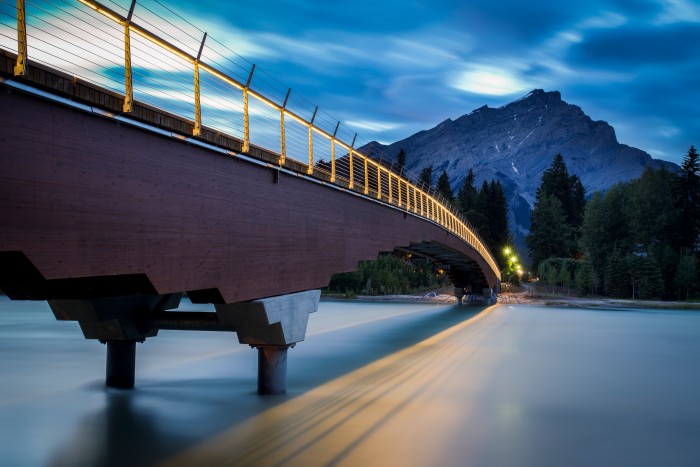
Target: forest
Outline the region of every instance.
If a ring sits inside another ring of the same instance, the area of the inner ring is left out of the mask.
[[[583,206],[576,175],[569,175],[562,157],[558,155],[549,169],[544,172],[531,218],[531,229],[527,241],[532,262],[540,283],[554,291],[576,292],[580,296],[598,295],[616,298],[685,300],[699,297],[698,261],[700,256],[700,162],[696,149],[691,146],[678,172],[647,169],[640,178],[615,185],[605,192],[594,192]]]
[[[453,203],[472,225],[492,252],[508,277],[516,279],[515,271],[519,264],[513,260],[512,252],[503,248],[512,243],[507,220],[508,207],[501,183],[496,180],[484,181],[479,190],[474,186],[474,173],[470,169],[457,195],[453,193],[447,172],[443,171],[434,185],[433,167],[427,167],[420,172],[419,180],[428,186],[433,186],[444,198]],[[428,260],[395,251],[392,255],[383,255],[378,260],[361,262],[355,272],[335,274],[325,292],[334,294],[363,295],[403,294],[432,290],[450,285],[447,275],[437,266]],[[405,162],[405,154],[399,153],[398,166],[402,167]]]
[[[531,217],[530,233],[526,240],[529,251],[531,272],[526,278],[535,278],[533,287],[552,293],[576,294],[580,296],[605,296],[615,298],[683,300],[700,298],[699,262],[700,258],[700,158],[695,148],[691,146],[678,172],[647,169],[640,178],[618,184],[605,191],[587,195],[579,177],[569,173],[561,153],[555,156],[551,166],[543,173]],[[420,180],[436,189],[459,210],[476,229],[499,263],[504,282],[518,283],[522,272],[522,262],[512,255],[512,240],[507,221],[508,206],[499,180],[484,181],[477,190],[471,169],[457,194],[453,194],[447,172],[443,171],[433,186],[433,167],[427,167],[420,173]],[[429,262],[403,254],[396,253],[359,264],[358,271],[335,275],[327,290],[332,292],[351,294],[395,294],[422,291],[449,285],[445,274]]]

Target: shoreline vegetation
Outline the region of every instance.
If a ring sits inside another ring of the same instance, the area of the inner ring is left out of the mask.
[[[497,304],[506,305],[510,304],[581,308],[653,309],[662,310],[695,310],[700,311],[700,301],[656,301],[633,299],[622,299],[598,296],[599,297],[578,297],[556,292],[543,292],[535,290],[532,286],[504,284]],[[455,304],[457,299],[446,288],[424,293],[388,295],[356,295],[325,293],[320,298],[325,301],[352,301],[375,302],[410,303]]]

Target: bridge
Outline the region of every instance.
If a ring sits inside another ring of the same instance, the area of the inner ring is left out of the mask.
[[[309,313],[316,311],[320,291],[335,273],[355,270],[359,261],[375,259],[379,253],[399,250],[428,258],[445,268],[460,302],[466,291],[482,293],[487,303],[494,302],[501,277],[496,262],[477,233],[457,211],[429,187],[397,168],[371,145],[359,143],[354,133],[204,33],[195,43],[192,32],[171,37],[154,12],[133,2],[120,10],[91,0],[26,3],[18,0],[16,5],[1,4],[0,38],[0,289],[14,300],[47,300],[58,320],[77,320],[86,338],[107,344],[107,386],[129,388],[134,386],[136,343],[157,335],[160,329],[236,331],[239,341],[259,350],[258,392],[269,395],[286,391],[286,350],[303,340]],[[185,292],[193,303],[212,303],[216,312],[174,311]]]

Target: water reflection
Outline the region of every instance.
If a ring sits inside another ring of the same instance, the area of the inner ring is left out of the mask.
[[[157,460],[156,452],[175,452],[174,438],[165,443],[155,418],[156,414],[147,408],[134,409],[134,398],[127,391],[105,391],[104,408],[85,417],[78,425],[76,432],[70,435],[71,441],[60,446],[58,450],[51,458],[50,466],[104,466],[149,465]],[[163,444],[172,444],[169,449]]]
[[[0,449],[3,465],[107,466],[126,465],[379,465],[576,466],[580,465],[695,466],[700,455],[700,372],[700,313],[598,311],[499,305],[482,314],[479,309],[395,304],[324,303],[311,318],[307,340],[290,351],[288,395],[262,398],[256,394],[256,354],[229,334],[164,332],[137,348],[137,389],[125,392],[103,389],[104,346],[83,340],[75,323],[56,322],[48,309],[22,304],[18,308],[0,298]]]

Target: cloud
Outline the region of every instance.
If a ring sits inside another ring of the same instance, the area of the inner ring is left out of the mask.
[[[384,132],[398,128],[402,125],[398,124],[400,123],[384,121],[360,120],[349,120],[345,122],[349,127],[360,130],[366,130],[372,132]]]
[[[659,2],[663,8],[662,12],[655,18],[654,23],[660,25],[688,22],[693,23],[700,23],[700,5],[690,0],[659,0]]]
[[[490,66],[471,66],[470,68],[459,73],[452,82],[452,86],[456,89],[472,93],[499,96],[511,95],[520,93],[533,87],[530,83],[526,82],[522,77],[515,73],[502,68]]]

